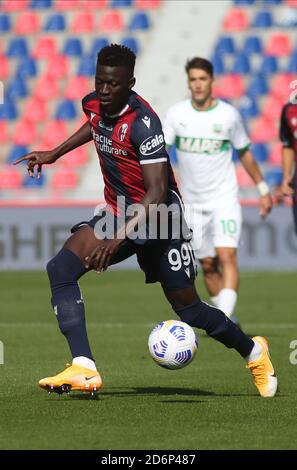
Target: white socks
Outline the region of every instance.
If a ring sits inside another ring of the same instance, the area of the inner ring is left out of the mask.
[[[219,294],[218,295],[211,297],[210,298],[211,301],[213,305],[217,307],[218,306],[218,302]]]
[[[94,361],[88,358],[83,356],[81,356],[73,358],[72,364],[80,365],[81,366],[94,371],[97,371],[96,366]]]
[[[223,311],[228,318],[231,318],[232,315],[236,304],[237,298],[237,293],[235,290],[227,288],[223,288],[219,293],[217,297],[217,307],[222,311]]]
[[[246,362],[248,362],[255,361],[259,359],[262,353],[262,348],[258,342],[256,341],[254,341],[254,346],[250,354],[246,357],[245,358]]]

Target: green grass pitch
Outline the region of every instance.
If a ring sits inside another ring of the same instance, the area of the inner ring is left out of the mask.
[[[296,273],[243,273],[237,311],[245,331],[251,335],[266,335],[270,342],[272,358],[279,376],[280,391],[274,399],[264,399],[259,397],[244,362],[238,354],[207,337],[202,331],[198,331],[199,345],[196,359],[185,369],[177,371],[164,370],[153,362],[148,353],[147,338],[153,326],[160,321],[176,317],[164,298],[159,285],[144,286],[142,273],[134,271],[111,271],[98,276],[91,272],[80,282],[86,305],[89,336],[98,367],[103,377],[104,385],[97,400],[90,399],[88,395],[76,393],[59,396],[55,394],[50,396],[36,385],[40,378],[60,372],[70,358],[64,337],[59,333],[55,316],[49,304],[50,293],[45,273],[0,273],[1,298],[0,339],[4,345],[4,364],[0,366],[0,449],[156,449],[160,450],[177,449],[296,449],[297,367],[290,363],[290,343],[297,338],[296,294]],[[203,298],[207,299],[200,275],[196,283]]]

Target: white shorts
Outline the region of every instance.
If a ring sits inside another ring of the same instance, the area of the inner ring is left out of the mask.
[[[192,220],[191,227],[193,231],[193,237],[192,244],[196,258],[201,259],[208,257],[216,257],[216,248],[221,247],[232,247],[237,248],[239,243],[242,223],[242,213],[240,203],[234,200],[222,207],[218,207],[214,209],[202,211],[200,216],[195,219],[197,220]]]

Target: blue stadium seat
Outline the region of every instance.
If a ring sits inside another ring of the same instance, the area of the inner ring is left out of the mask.
[[[110,7],[113,8],[120,8],[131,7],[133,2],[133,0],[111,0]]]
[[[13,120],[17,118],[18,116],[17,108],[16,107],[14,102],[8,98],[6,98],[3,104],[0,104],[0,120]]]
[[[266,5],[278,5],[284,2],[282,1],[284,0],[263,0],[263,3]]]
[[[244,95],[239,101],[239,111],[243,119],[248,119],[253,118],[259,115],[259,111],[257,101],[254,96]]]
[[[269,186],[271,187],[278,186],[282,183],[283,175],[282,169],[278,167],[275,167],[275,168],[268,170],[265,174],[265,179]]]
[[[273,25],[273,19],[272,14],[270,11],[260,10],[262,11],[258,11],[252,23],[252,27],[262,28],[266,28],[274,26]]]
[[[138,54],[140,50],[139,43],[136,38],[130,37],[125,37],[119,42],[123,45],[131,49],[136,55]]]
[[[81,41],[79,38],[69,37],[68,37],[65,42],[63,50],[63,54],[67,56],[81,56],[83,50]]]
[[[176,151],[176,147],[177,146],[173,145],[169,147],[168,153],[170,161],[173,166],[177,164],[178,160]]]
[[[297,69],[297,52],[294,52],[289,58],[289,60],[287,66],[286,72],[291,73],[296,73]]]
[[[19,64],[17,67],[16,72],[16,76],[21,78],[25,78],[29,76],[32,77],[37,75],[37,67],[36,60],[30,57],[25,57]]]
[[[262,42],[260,37],[256,36],[249,36],[245,38],[245,39],[242,52],[246,54],[254,54],[252,53],[260,54],[262,53],[263,47]]]
[[[246,90],[247,94],[254,96],[255,95],[267,94],[268,92],[268,85],[267,80],[265,76],[261,74],[252,77],[250,82]]]
[[[26,175],[23,181],[23,186],[27,188],[39,188],[44,186],[46,181],[44,173],[42,173],[39,179],[30,177],[29,175]]]
[[[226,71],[222,57],[217,54],[216,54],[211,58],[211,62],[213,66],[215,75],[220,75],[226,73]]]
[[[276,73],[279,71],[278,62],[277,58],[274,56],[264,56],[262,62],[260,66],[259,72],[265,74],[265,75],[269,75],[275,73]]]
[[[236,74],[246,74],[250,73],[250,64],[248,56],[244,55],[245,54],[241,54],[237,56],[236,55],[235,60],[232,68],[232,72]]]
[[[232,36],[224,36],[220,38],[219,39],[215,48],[215,52],[217,55],[228,54],[234,54],[236,49],[235,46],[235,42]]]
[[[150,28],[150,20],[148,15],[144,12],[135,12],[132,17],[128,28],[130,31],[139,30],[146,30]]]
[[[232,148],[232,161],[234,162],[238,162],[239,160],[239,153],[236,149]]]
[[[269,154],[267,146],[263,143],[256,143],[251,145],[251,150],[255,158],[258,163],[263,163],[267,161],[268,159]]]
[[[20,158],[25,155],[29,153],[29,148],[25,146],[21,145],[16,145],[11,148],[11,149],[6,160],[6,163],[9,164]],[[22,164],[26,165],[26,162],[22,162]]]
[[[1,33],[10,31],[11,27],[11,20],[10,16],[9,16],[5,14],[1,14],[0,17],[0,31]]]
[[[97,58],[97,55],[100,50],[108,45],[110,41],[105,37],[101,37],[99,38],[95,38],[92,43],[90,52],[90,56]]]
[[[18,77],[16,77],[10,81],[6,86],[5,88],[5,92],[6,96],[12,99],[17,98],[23,98],[27,96],[28,96],[28,90],[25,82],[22,78]]]
[[[77,74],[79,76],[94,76],[96,72],[96,58],[93,56],[85,56],[81,58],[78,69]]]
[[[25,38],[20,38],[14,37],[10,39],[10,40],[6,54],[6,56],[11,57],[19,57],[24,58],[22,57],[28,56],[28,46],[27,42]]]
[[[50,15],[52,16],[47,17],[46,22],[44,27],[44,31],[61,31],[65,30],[66,26],[64,14],[57,13],[55,14]]]
[[[52,0],[31,0],[30,8],[33,9],[40,9],[51,8],[52,6]]]
[[[234,4],[237,6],[247,6],[251,5],[255,3],[255,0],[234,0]]]
[[[55,115],[55,119],[60,120],[70,120],[77,117],[76,107],[73,101],[69,100],[64,100],[59,103]]]

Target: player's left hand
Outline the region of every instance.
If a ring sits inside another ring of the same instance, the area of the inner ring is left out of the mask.
[[[272,198],[270,194],[266,194],[268,195],[262,196],[260,198],[260,214],[262,218],[266,218],[270,212],[273,206],[273,203]]]
[[[119,248],[122,240],[116,239],[111,239],[109,240],[101,240],[96,248],[92,252],[90,255],[85,258],[85,265],[86,269],[93,269],[99,273],[105,271],[108,267],[112,257],[115,255]]]

